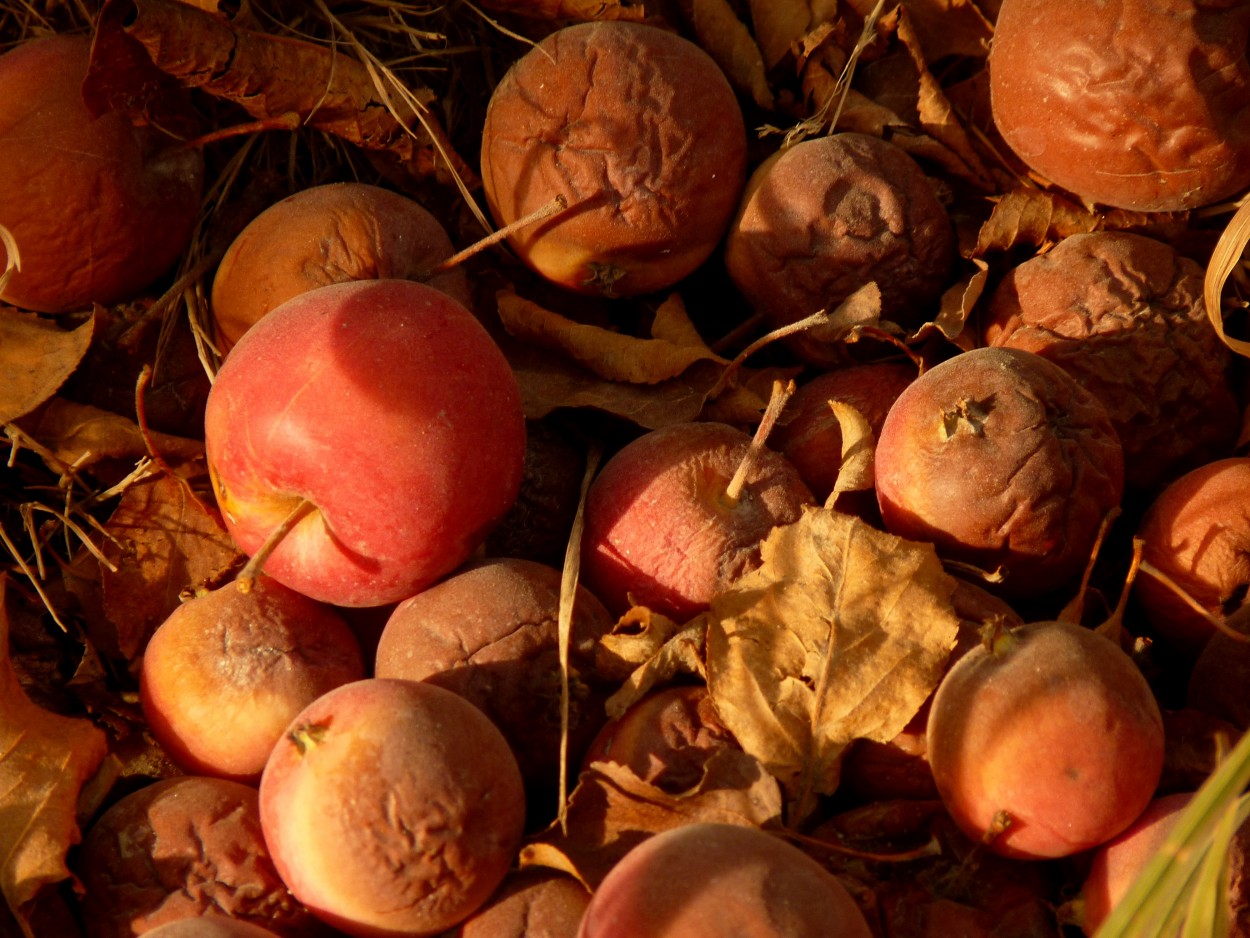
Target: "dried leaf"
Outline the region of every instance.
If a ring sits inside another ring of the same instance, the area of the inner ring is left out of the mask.
[[[524,343],[510,342],[502,344],[520,384],[526,417],[539,419],[563,408],[592,408],[620,417],[646,429],[654,429],[676,423],[696,419],[703,409],[709,394],[716,386],[724,366],[710,361],[699,362],[677,377],[651,386],[605,380],[555,352]]]
[[[678,376],[699,361],[729,362],[710,350],[697,335],[679,299],[669,299],[657,313],[657,325],[652,338],[636,338],[593,325],[582,324],[550,311],[506,289],[497,296],[500,316],[506,329],[516,338],[560,351],[599,377],[611,381],[653,385]]]
[[[5,577],[0,575],[0,793],[0,883],[7,905],[29,938],[34,938],[26,915],[43,890],[72,876],[65,862],[67,852],[81,837],[76,814],[80,790],[101,764],[108,750],[105,734],[88,721],[52,713],[33,704],[21,686],[9,658],[9,624],[5,608]]]
[[[699,43],[720,66],[736,89],[749,96],[759,107],[770,110],[774,107],[774,98],[766,78],[764,61],[761,51],[754,38],[726,0],[687,0],[684,4],[692,28]]]
[[[655,656],[666,643],[684,627],[680,624],[644,606],[634,606],[619,619],[609,634],[601,636],[595,648],[595,674],[606,681],[621,681],[627,678],[633,670]]]
[[[957,636],[958,622],[949,599],[954,586],[929,544],[911,542],[878,531],[854,516],[810,508],[798,523],[775,529],[763,545],[763,565],[713,601],[707,636],[708,685],[719,714],[746,751],[756,755],[787,791],[794,825],[811,811],[815,796],[832,793],[837,787],[841,754],[854,738],[886,742],[902,731],[937,684]]]
[[[116,633],[116,652],[129,660],[141,652],[152,632],[181,604],[183,592],[217,582],[241,560],[241,555],[213,510],[191,496],[186,484],[164,475],[129,486],[105,528],[111,537],[103,546],[104,555],[117,567],[117,571],[103,570],[104,610]]]
[[[94,315],[69,331],[51,320],[6,306],[0,306],[0,374],[5,375],[0,387],[0,426],[29,413],[51,398],[85,358],[94,334],[95,322]]]
[[[679,674],[693,674],[705,680],[704,649],[707,626],[706,618],[700,615],[676,632],[650,657],[633,671],[606,703],[605,708],[609,718],[619,717],[633,704],[655,688],[671,680]]]
[[[990,173],[982,163],[968,133],[957,116],[940,84],[929,69],[919,36],[913,24],[909,6],[899,5],[898,10],[897,37],[911,55],[918,82],[916,105],[921,128],[959,161],[943,160],[943,167],[953,175],[970,183],[985,191],[993,191],[994,183]]]
[[[875,438],[869,422],[859,410],[844,401],[830,399],[828,403],[838,422],[842,442],[841,463],[833,489],[826,502],[826,508],[834,509],[842,493],[854,493],[872,491],[875,486],[874,462]]]
[[[72,466],[80,470],[105,460],[135,461],[149,454],[139,426],[132,420],[106,410],[56,397],[36,413],[19,422],[21,429],[49,451],[62,466]],[[151,438],[160,456],[172,465],[203,458],[204,446],[201,441],[153,432]]]
[[[831,23],[838,18],[838,0],[748,0],[755,38],[762,53],[766,68],[771,69],[777,65],[805,35],[824,24]]]
[[[950,56],[959,56],[980,60],[987,56],[993,32],[993,23],[973,0],[906,0],[906,13],[912,21],[924,52],[925,61],[931,65]]]
[[[520,867],[549,866],[572,874],[593,890],[624,854],[653,834],[694,822],[730,823],[761,828],[777,825],[781,816],[781,796],[776,781],[747,754],[726,749],[711,756],[701,783],[689,792],[675,796],[639,779],[629,768],[610,762],[593,762],[581,775],[569,802],[566,832],[553,825],[521,849]]]
[[[1120,209],[1093,210],[1057,193],[1028,188],[1019,188],[1006,193],[996,199],[989,218],[982,224],[973,253],[973,257],[983,257],[992,252],[1009,250],[1022,245],[1040,247],[1048,246],[1073,234],[1102,230],[1169,230],[1181,216],[1162,213],[1143,213]]]
[[[175,0],[108,0],[100,18],[100,30],[120,29],[143,45],[155,66],[181,83],[237,105],[256,120],[290,119],[292,125],[311,127],[334,135],[390,161],[391,168],[407,179],[437,178],[447,181],[449,168],[472,188],[479,184],[476,175],[454,151],[448,137],[430,109],[434,94],[426,88],[412,88],[419,110],[403,99],[384,100],[367,65],[328,46],[273,36],[238,27],[226,19]],[[108,72],[108,63],[95,63],[95,73]]]
[[[1241,205],[1229,221],[1217,242],[1207,269],[1204,281],[1204,302],[1209,321],[1223,342],[1236,354],[1245,357],[1250,357],[1250,343],[1227,335],[1221,298],[1224,287],[1235,268],[1240,265],[1246,248],[1250,241],[1250,201]],[[1244,443],[1249,431],[1243,427],[1239,444]],[[1250,426],[1250,410],[1246,410],[1243,420]]]
[[[974,270],[944,290],[939,306],[939,310],[933,324],[945,339],[966,350],[980,344],[979,336],[972,330],[966,328],[974,308],[985,288],[989,273],[989,266],[981,258],[973,258]]]

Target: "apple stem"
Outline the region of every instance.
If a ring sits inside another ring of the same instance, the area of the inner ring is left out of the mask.
[[[741,461],[724,494],[727,503],[733,505],[737,503],[745,486],[748,473],[766,446],[767,439],[774,427],[785,405],[796,390],[795,382],[791,379],[786,381],[774,380],[772,391],[767,407],[746,454]]]
[[[303,121],[297,112],[286,112],[267,118],[238,124],[216,130],[180,143],[173,148],[174,152],[181,152],[201,150],[211,144],[235,137],[264,131],[297,130]]]
[[[778,328],[767,333],[748,344],[726,367],[707,395],[707,399],[716,399],[736,376],[750,356],[770,344],[786,337],[829,322],[830,316],[825,310],[821,310],[795,322]]]
[[[415,279],[419,281],[425,281],[451,269],[480,252],[505,239],[513,233],[541,220],[557,215],[568,207],[568,200],[561,194],[557,194],[553,199],[538,209],[506,225],[469,246],[445,259],[435,266],[419,274]]]
[[[244,593],[249,593],[264,564],[281,542],[302,519],[315,509],[315,505],[309,498],[303,498],[295,507],[271,533],[260,547],[249,559],[235,580],[238,589]]]

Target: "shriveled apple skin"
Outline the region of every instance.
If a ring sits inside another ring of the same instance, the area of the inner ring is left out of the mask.
[[[263,567],[268,575],[313,598],[343,606],[374,606],[404,599],[465,561],[516,499],[524,459],[525,431],[518,384],[504,356],[484,328],[463,306],[431,287],[405,280],[372,280],[329,285],[298,296],[276,308],[243,336],[219,371],[205,410],[206,447],[218,501],[230,531],[241,549],[251,555],[304,497],[317,507],[296,525]]]

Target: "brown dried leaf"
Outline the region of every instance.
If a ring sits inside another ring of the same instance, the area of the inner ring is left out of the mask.
[[[701,783],[688,793],[672,795],[638,778],[629,768],[610,762],[593,762],[581,775],[569,801],[566,831],[555,824],[521,849],[520,867],[544,866],[566,871],[594,890],[608,872],[630,849],[654,834],[693,822],[715,822],[762,828],[778,825],[781,814],[781,795],[775,779],[768,775],[755,759],[741,752],[723,749],[708,760]]]
[[[575,20],[580,21],[603,20],[642,21],[646,16],[646,4],[640,0],[480,0],[478,5],[485,9],[500,13],[512,14],[533,19],[550,20]]]
[[[985,288],[989,273],[989,266],[981,258],[973,258],[974,270],[943,291],[934,325],[944,338],[966,351],[981,343],[975,331],[967,328],[972,312]]]
[[[1250,342],[1229,335],[1225,327],[1222,294],[1229,277],[1242,262],[1245,250],[1250,241],[1250,203],[1243,203],[1227,223],[1216,244],[1204,278],[1204,302],[1209,321],[1222,341],[1236,354],[1245,357],[1250,357]],[[1244,444],[1250,425],[1250,408],[1243,415],[1243,428],[1238,445]]]
[[[755,39],[762,53],[766,68],[772,69],[811,31],[838,19],[838,0],[748,0]]]
[[[763,545],[763,565],[713,601],[706,646],[708,685],[719,714],[745,750],[754,754],[785,787],[794,825],[811,811],[815,797],[837,789],[841,755],[853,739],[865,738],[886,742],[900,732],[936,686],[956,638],[959,623],[949,599],[954,586],[929,544],[912,542],[878,531],[856,517],[810,508],[798,523],[775,529]]]
[[[646,429],[653,429],[694,419],[702,412],[709,394],[716,386],[724,366],[710,361],[699,362],[677,377],[651,386],[605,380],[557,353],[525,343],[504,343],[506,353],[520,384],[526,417],[538,419],[562,408],[590,408],[613,414]]]
[[[637,338],[597,326],[579,323],[549,310],[506,289],[497,296],[499,313],[505,328],[517,339],[560,351],[599,377],[611,381],[653,385],[678,376],[699,361],[729,362],[708,349],[690,322],[680,298],[674,294],[658,309],[651,338]]]
[[[1096,211],[1058,193],[1030,188],[1017,188],[996,199],[989,218],[982,224],[972,256],[981,257],[996,251],[1006,251],[1022,245],[1043,248],[1071,235],[1099,230],[1127,230],[1168,232],[1184,221],[1184,213],[1144,213],[1121,209],[1101,209]]]
[[[979,60],[987,56],[993,32],[992,22],[973,0],[906,0],[906,13],[913,22],[917,36],[924,51],[925,61],[932,64],[951,56],[960,56]]]
[[[140,429],[134,421],[106,410],[56,397],[38,411],[19,423],[21,429],[49,451],[62,466],[72,466],[80,470],[105,460],[119,460],[133,462],[149,454]],[[150,435],[159,455],[169,463],[174,464],[202,460],[205,445],[200,441],[154,432]]]
[[[164,475],[129,486],[105,528],[111,537],[103,544],[103,553],[118,569],[102,571],[104,611],[116,632],[116,652],[129,660],[141,652],[152,632],[180,605],[184,592],[200,586],[215,584],[242,559],[214,511],[192,496],[186,484]]]
[[[0,374],[5,375],[0,387],[0,425],[11,422],[31,412],[53,396],[84,359],[94,336],[95,320],[93,316],[69,331],[51,320],[6,306],[0,306]]]
[[[841,462],[834,486],[826,502],[826,507],[831,509],[835,507],[844,493],[859,493],[873,490],[875,486],[874,462],[875,438],[869,422],[860,411],[846,402],[832,399],[827,402],[838,422],[842,441]]]
[[[109,0],[101,14],[99,32],[118,29],[141,44],[156,67],[182,84],[238,105],[255,120],[289,119],[290,126],[307,126],[330,133],[387,160],[388,168],[407,180],[436,177],[447,182],[450,169],[472,188],[480,184],[476,175],[456,153],[429,106],[435,97],[427,87],[410,88],[420,109],[415,111],[408,101],[381,93],[367,65],[328,46],[274,36],[238,27],[226,19],[175,0]],[[109,62],[95,62],[94,73],[108,73]],[[112,41],[102,48],[117,48]]]
[[[985,191],[993,191],[994,183],[990,173],[982,163],[966,129],[962,124],[948,100],[942,87],[930,70],[908,7],[899,6],[897,37],[910,54],[917,74],[918,85],[916,105],[921,128],[955,157],[958,161],[944,160],[943,167],[953,175]]]
[[[7,905],[29,938],[34,938],[27,916],[44,889],[71,877],[65,861],[67,852],[81,837],[76,815],[79,793],[107,755],[107,742],[104,733],[86,720],[54,714],[33,704],[20,684],[9,657],[9,623],[5,607],[6,578],[0,574],[0,793],[0,885]]]
[[[685,0],[683,5],[698,42],[720,66],[736,89],[749,96],[762,108],[770,110],[774,107],[774,98],[766,78],[764,60],[760,49],[747,27],[737,16],[727,0]]]
[[[691,674],[706,680],[704,659],[707,624],[705,617],[699,616],[676,632],[652,655],[635,669],[606,703],[605,708],[609,718],[619,717],[633,704],[655,688],[671,680],[679,674]]]

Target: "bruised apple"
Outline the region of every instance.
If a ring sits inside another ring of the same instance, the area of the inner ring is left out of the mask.
[[[664,289],[694,271],[716,248],[734,212],[745,179],[746,135],[743,116],[730,84],[713,59],[696,44],[672,32],[640,23],[600,21],[577,24],[551,33],[512,66],[493,92],[485,118],[481,154],[483,188],[491,213],[500,225],[511,224],[563,197],[568,209],[553,217],[530,224],[511,235],[508,242],[527,265],[546,278],[569,289],[597,295],[630,296]]]
[[[176,147],[177,140],[151,125],[136,127],[119,111],[94,116],[83,101],[82,85],[87,73],[91,44],[89,36],[64,33],[25,41],[0,57],[0,165],[4,171],[0,190],[0,226],[9,229],[22,262],[0,294],[0,300],[28,310],[56,313],[133,298],[173,265],[191,238],[198,213],[204,170],[203,158],[197,150]],[[9,259],[0,242],[0,272]]]
[[[519,768],[503,735],[480,710],[455,693],[426,682],[373,678],[341,686],[317,699],[297,716],[267,762],[260,784],[260,819],[275,865],[289,887],[320,919],[350,936],[433,936],[464,920],[486,902],[513,865],[525,825],[525,797]]]
[[[464,562],[515,501],[526,447],[518,384],[506,359],[479,321],[459,303],[431,286],[392,278],[333,284],[299,295],[268,314],[242,337],[222,366],[208,399],[205,418],[206,451],[217,498],[228,528],[241,550],[253,555],[295,511],[297,519],[263,567],[276,580],[315,599],[346,607],[375,606],[404,599]]]
[[[247,592],[233,583],[194,597],[177,608],[157,629],[144,650],[140,676],[140,699],[150,730],[173,760],[189,772],[256,782],[273,747],[296,714],[325,691],[365,676],[359,644],[344,619],[334,610],[261,575]]]
[[[251,221],[228,247],[218,267],[212,284],[211,309],[215,333],[221,352],[226,353],[247,329],[272,309],[296,295],[332,283],[369,279],[422,279],[423,274],[454,253],[452,243],[439,221],[418,202],[394,191],[359,182],[340,182],[308,187],[274,204]],[[472,309],[465,271],[457,267],[425,281]]]
[[[1191,659],[1199,655],[1204,645],[1217,632],[1207,616],[1222,617],[1232,615],[1243,607],[1250,584],[1250,508],[1244,496],[1250,483],[1250,458],[1242,456],[1216,460],[1192,470],[1171,482],[1150,504],[1136,532],[1142,543],[1142,560],[1149,565],[1134,581],[1134,592],[1157,636],[1170,648]],[[1158,570],[1197,604],[1197,608],[1151,571]]]
[[[467,565],[436,584],[401,602],[389,617],[380,636],[375,657],[375,677],[427,681],[457,693],[478,707],[498,726],[513,749],[532,798],[547,795],[558,777],[562,748],[562,690],[558,624],[562,574],[557,568],[520,558],[495,558]],[[594,674],[594,653],[600,638],[610,631],[615,621],[595,596],[580,585],[575,594],[568,651],[569,706],[566,744],[570,759],[576,760],[605,720],[604,703],[612,688]]]
[[[1164,722],[1151,688],[1131,658],[1109,639],[1083,626],[1062,622],[1040,622],[1013,629],[996,629],[983,644],[963,655],[943,678],[932,701],[927,727],[927,754],[938,791],[952,818],[969,837],[986,842],[992,851],[1008,857],[1039,859],[1068,856],[1103,844],[1129,826],[1154,796],[1164,763]]]

